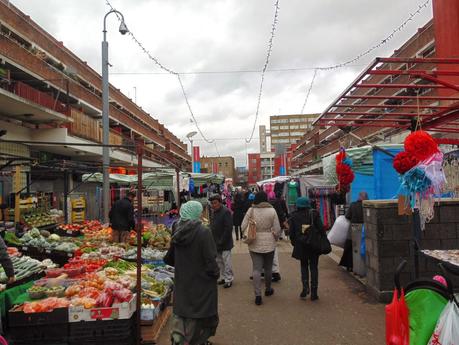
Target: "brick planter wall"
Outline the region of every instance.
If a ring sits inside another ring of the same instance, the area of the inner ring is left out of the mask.
[[[382,302],[390,301],[394,287],[394,273],[397,266],[403,259],[407,260],[408,264],[400,275],[403,286],[414,279],[414,262],[411,241],[413,231],[412,216],[398,216],[398,202],[394,200],[387,201],[364,201],[364,217],[366,233],[367,275],[367,287],[369,292]],[[442,199],[435,207],[435,217],[431,222],[427,223],[422,235],[420,244],[422,249],[459,249],[459,199]],[[421,278],[431,278],[436,274],[440,273],[438,266],[431,260],[420,254],[419,259],[419,270]],[[459,277],[452,280],[459,289]]]

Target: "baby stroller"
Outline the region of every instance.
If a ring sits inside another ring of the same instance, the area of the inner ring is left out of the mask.
[[[453,284],[450,278],[450,274],[459,274],[459,270],[453,266],[445,263],[440,263],[439,267],[447,284],[446,286],[440,282],[432,279],[417,279],[411,282],[402,290],[400,280],[400,273],[408,262],[404,259],[397,268],[394,276],[394,280],[396,291],[406,305],[406,309],[409,329],[409,345],[424,345],[428,344],[440,317],[445,307],[451,300],[455,301]],[[392,342],[388,339],[386,334],[387,344]],[[403,342],[399,344],[406,345]]]

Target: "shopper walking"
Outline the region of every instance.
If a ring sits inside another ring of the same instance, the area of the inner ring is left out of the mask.
[[[233,221],[231,213],[222,203],[222,199],[220,195],[213,195],[210,199],[212,211],[210,218],[210,225],[217,250],[217,262],[220,268],[220,278],[218,284],[220,285],[224,285],[224,288],[231,288],[234,279],[232,267],[231,252],[234,245],[232,235]]]
[[[239,240],[240,236],[242,239],[242,232],[241,227],[245,212],[245,204],[244,199],[241,193],[237,192],[234,198],[233,207],[233,221],[234,231],[235,229],[236,240]]]
[[[348,233],[344,248],[343,254],[339,264],[340,266],[344,266],[349,271],[353,271],[353,257],[352,234],[352,229],[361,229],[364,222],[363,211],[363,200],[368,200],[368,193],[362,190],[359,194],[358,200],[352,203],[344,216],[351,222],[351,226],[348,230]]]
[[[313,231],[324,231],[322,222],[320,216],[316,210],[312,209],[309,199],[305,197],[301,197],[297,199],[296,206],[297,210],[291,214],[289,221],[290,229],[290,239],[294,248],[293,250],[292,257],[300,261],[301,265],[301,277],[303,288],[299,298],[305,299],[311,292],[311,301],[318,300],[318,270],[319,254],[312,251],[309,245],[308,236]]]
[[[193,345],[209,344],[208,339],[215,334],[219,322],[218,313],[218,301],[217,280],[219,276],[219,268],[216,261],[217,251],[210,231],[201,223],[200,218],[203,211],[202,203],[195,201],[189,201],[180,208],[180,220],[174,224],[171,246],[164,260],[167,264],[175,267],[175,275],[174,298],[171,338],[173,345],[182,345],[186,344]]]
[[[112,241],[119,243],[124,243],[128,242],[130,230],[134,230],[135,226],[134,211],[133,202],[136,196],[136,192],[131,191],[127,193],[126,197],[115,202],[111,209],[109,213],[109,217],[111,225],[112,231]]]
[[[256,238],[248,245],[253,266],[253,280],[255,296],[255,305],[262,305],[261,273],[264,268],[265,282],[265,296],[270,296],[274,294],[274,290],[271,286],[272,280],[272,271],[274,252],[281,230],[278,218],[275,210],[268,202],[267,194],[263,191],[256,193],[253,205],[249,210],[244,218],[242,225],[242,230],[246,238],[249,225],[249,220],[253,220],[256,225]]]

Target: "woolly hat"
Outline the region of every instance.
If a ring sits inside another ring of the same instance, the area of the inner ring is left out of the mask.
[[[180,216],[182,220],[199,220],[203,211],[203,207],[201,203],[196,201],[189,201],[187,202],[181,206],[180,211]]]
[[[296,207],[299,208],[309,208],[311,207],[310,202],[310,200],[306,197],[299,197],[296,202]]]

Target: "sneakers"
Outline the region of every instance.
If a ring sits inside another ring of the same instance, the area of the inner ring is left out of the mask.
[[[260,296],[256,296],[255,300],[255,304],[258,306],[260,306],[262,303],[262,297]]]
[[[231,288],[233,284],[232,282],[229,282],[225,283],[223,287],[226,289],[229,288]]]
[[[309,288],[304,288],[301,293],[300,296],[301,299],[306,299],[306,298],[309,293]]]
[[[219,285],[224,285],[225,284],[225,280],[221,279],[223,280],[220,280],[216,283]]]
[[[272,273],[272,282],[277,282],[281,280],[281,278],[280,273]]]
[[[272,288],[270,289],[266,289],[265,292],[265,296],[272,296],[274,293],[274,289]]]

